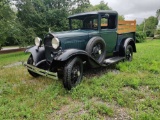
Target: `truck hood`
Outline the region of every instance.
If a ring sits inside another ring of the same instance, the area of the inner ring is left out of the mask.
[[[87,36],[91,33],[94,33],[96,31],[94,30],[74,30],[70,31],[56,32],[52,33],[52,35],[60,39],[63,38],[73,38],[71,37],[75,38],[73,37]]]

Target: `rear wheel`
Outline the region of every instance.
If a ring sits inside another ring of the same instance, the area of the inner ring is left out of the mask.
[[[67,63],[64,68],[64,73],[63,84],[66,89],[70,90],[74,87],[81,82],[83,75],[83,65],[82,60],[78,57],[76,57],[74,58],[67,62]]]
[[[133,49],[131,45],[127,45],[125,53],[125,57],[127,61],[132,61],[133,57]]]
[[[27,61],[27,64],[35,66],[34,59],[33,61],[33,57],[34,56],[30,55]],[[39,75],[33,72],[28,69],[29,74],[34,77],[38,77]]]

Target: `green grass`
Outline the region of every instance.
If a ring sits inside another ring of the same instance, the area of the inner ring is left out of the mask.
[[[21,62],[26,61],[28,57],[28,53],[20,52],[15,52],[17,53],[2,54],[0,54],[0,67],[4,67],[3,66],[17,62]]]
[[[160,40],[153,40],[140,44],[136,44],[137,48],[137,53],[134,54],[134,58],[132,62],[121,62],[115,65],[106,68],[102,70],[97,69],[85,74],[82,83],[72,90],[71,91],[67,91],[63,88],[62,81],[49,79],[44,77],[36,78],[31,77],[23,66],[19,66],[10,68],[0,68],[0,119],[69,119],[83,119],[88,120],[93,119],[124,119],[147,120],[160,120],[160,62]],[[19,61],[23,60],[27,60],[28,55],[21,53],[15,53],[17,54],[0,55],[0,62],[1,66]]]

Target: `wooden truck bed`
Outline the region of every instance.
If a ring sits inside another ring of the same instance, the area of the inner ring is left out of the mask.
[[[120,20],[119,22],[118,20],[118,26],[117,33],[120,34],[134,32],[136,32],[136,20],[130,21],[124,21]]]

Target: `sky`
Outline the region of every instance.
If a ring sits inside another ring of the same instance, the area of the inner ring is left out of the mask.
[[[112,9],[117,11],[120,15],[124,15],[126,21],[127,20],[134,20],[136,19],[138,24],[140,24],[144,19],[149,17],[152,16],[156,16],[156,12],[159,8],[160,10],[160,0],[104,0],[105,3],[108,3],[108,6],[112,8]],[[99,4],[101,0],[90,0],[90,3],[93,5]]]

